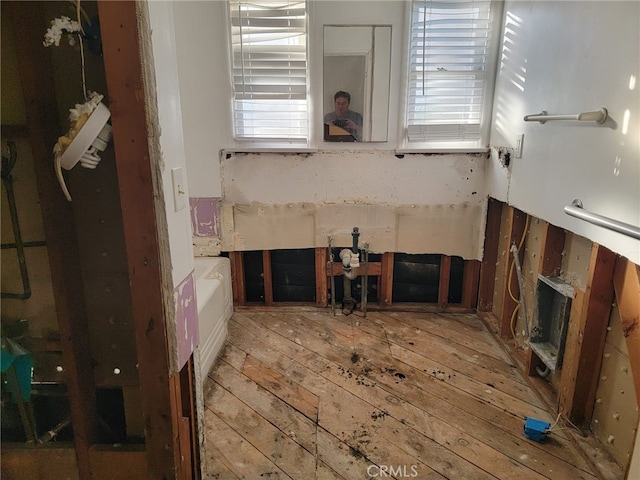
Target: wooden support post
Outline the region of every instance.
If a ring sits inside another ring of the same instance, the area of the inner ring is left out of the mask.
[[[233,304],[237,306],[242,306],[246,305],[246,296],[243,252],[239,251],[234,251],[229,253],[232,278]]]
[[[573,302],[567,337],[562,372],[559,388],[559,398],[560,412],[566,415],[576,425],[589,420],[592,414],[606,336],[613,296],[613,273],[615,262],[615,254],[601,246],[593,244],[587,283],[584,295],[578,294]]]
[[[440,308],[446,307],[448,303],[449,287],[450,282],[451,264],[451,257],[446,255],[442,255],[441,258],[439,276],[438,301],[438,304]]]
[[[631,371],[634,382],[637,402],[640,406],[640,267],[623,257],[618,257],[615,267],[613,280],[617,303],[620,313],[623,333],[625,337],[629,354],[629,362],[631,366]]]
[[[564,249],[565,237],[565,230],[545,222],[543,227],[540,251],[538,255],[540,261],[538,265],[538,274],[546,276],[553,276],[558,275],[562,265],[562,253]],[[530,376],[537,375],[536,367],[546,368],[543,361],[539,358],[532,349],[528,349],[526,356],[527,371]]]
[[[511,319],[514,311],[518,303],[512,299],[512,295],[517,299],[519,295],[519,289],[516,272],[514,267],[511,275],[511,266],[514,260],[510,249],[513,244],[519,245],[523,235],[526,235],[525,228],[527,215],[513,207],[509,207],[508,228],[507,234],[509,239],[507,247],[507,257],[505,262],[504,269],[501,273],[505,278],[502,307],[502,310],[499,317],[500,323],[500,337],[506,337],[511,336]],[[519,256],[522,265],[524,256],[524,249],[520,249]]]
[[[269,250],[263,250],[262,254],[263,262],[263,274],[264,292],[265,306],[273,306],[273,282],[271,264],[271,256]]]
[[[394,252],[387,252],[382,255],[381,264],[380,287],[380,297],[379,302],[381,306],[392,306],[392,300],[393,279],[394,257]]]
[[[108,90],[125,240],[128,264],[143,414],[145,421],[145,442],[150,478],[176,478],[181,464],[179,436],[175,420],[182,417],[175,400],[175,383],[171,372],[165,312],[165,300],[170,301],[163,287],[163,263],[161,259],[170,256],[166,248],[162,249],[158,241],[158,231],[163,228],[156,215],[156,208],[165,208],[156,204],[154,188],[160,177],[159,163],[158,126],[154,124],[154,115],[147,112],[155,108],[155,96],[154,76],[142,68],[151,68],[141,60],[149,54],[151,33],[145,4],[132,1],[98,2],[104,61]]]
[[[477,260],[464,260],[463,283],[461,303],[464,308],[476,308],[478,300],[478,294],[479,278],[481,263]]]
[[[328,295],[327,297],[328,286],[327,275],[329,273],[327,269],[328,255],[328,247],[315,247],[315,261],[316,283],[316,306],[321,307],[326,307],[328,304]]]
[[[90,348],[87,342],[89,337],[80,264],[72,204],[67,202],[60,189],[54,172],[52,148],[61,134],[50,50],[43,48],[40,38],[36,33],[48,24],[38,3],[27,6],[20,2],[9,2],[1,6],[10,17],[15,34],[18,66],[25,104],[36,180],[47,248],[61,344],[63,353],[64,381],[68,390],[78,472],[83,480],[91,477],[89,454],[90,446],[97,440],[97,416],[93,364]]]
[[[545,222],[544,228],[542,233],[544,237],[541,243],[541,250],[539,254],[540,261],[538,271],[541,275],[548,276],[554,276],[558,275],[562,264],[562,253],[564,249],[565,237],[565,230]]]
[[[484,249],[484,255],[481,266],[478,293],[478,310],[484,312],[490,312],[493,308],[493,299],[496,274],[496,266],[498,255],[501,213],[503,204],[497,200],[489,197],[485,232]]]

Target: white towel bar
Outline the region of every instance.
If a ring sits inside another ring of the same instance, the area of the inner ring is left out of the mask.
[[[609,229],[633,238],[640,240],[640,228],[632,225],[584,210],[581,200],[575,199],[570,206],[564,206],[565,213],[569,215],[599,226]]]
[[[589,121],[601,124],[605,123],[608,118],[608,112],[606,108],[603,107],[596,111],[577,113],[579,114],[562,114],[550,115],[544,110],[537,114],[527,115],[524,117],[524,121],[537,121],[543,124],[547,121],[558,120]]]

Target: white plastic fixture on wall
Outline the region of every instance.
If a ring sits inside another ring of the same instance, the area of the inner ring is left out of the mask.
[[[99,103],[91,114],[86,122],[62,154],[56,157],[56,175],[67,200],[71,201],[71,197],[65,183],[61,168],[70,170],[79,162],[82,167],[90,169],[95,169],[100,161],[98,153],[104,151],[111,138],[111,126],[107,123],[110,116],[110,111],[104,104]]]

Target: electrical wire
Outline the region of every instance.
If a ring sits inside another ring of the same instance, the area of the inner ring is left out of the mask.
[[[517,339],[515,331],[515,319],[518,311],[519,311],[521,303],[519,299],[515,298],[513,294],[511,289],[513,273],[515,265],[515,259],[512,259],[507,283],[508,287],[507,289],[510,297],[516,304],[511,316],[510,323],[510,329],[514,340],[517,345]],[[520,251],[525,241],[529,225],[530,219],[529,215],[526,215],[526,219],[525,224],[521,238],[518,247],[518,251]]]

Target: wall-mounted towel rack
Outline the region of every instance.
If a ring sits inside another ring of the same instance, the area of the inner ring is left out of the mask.
[[[584,112],[576,114],[562,114],[550,115],[544,110],[537,114],[527,115],[524,117],[524,121],[537,121],[543,124],[547,121],[560,120],[586,121],[595,122],[599,124],[605,123],[608,118],[608,112],[606,108],[603,107],[596,111]]]
[[[640,228],[632,225],[584,210],[581,200],[575,199],[572,204],[564,207],[565,213],[569,215],[599,226],[609,229],[633,238],[640,240]]]

